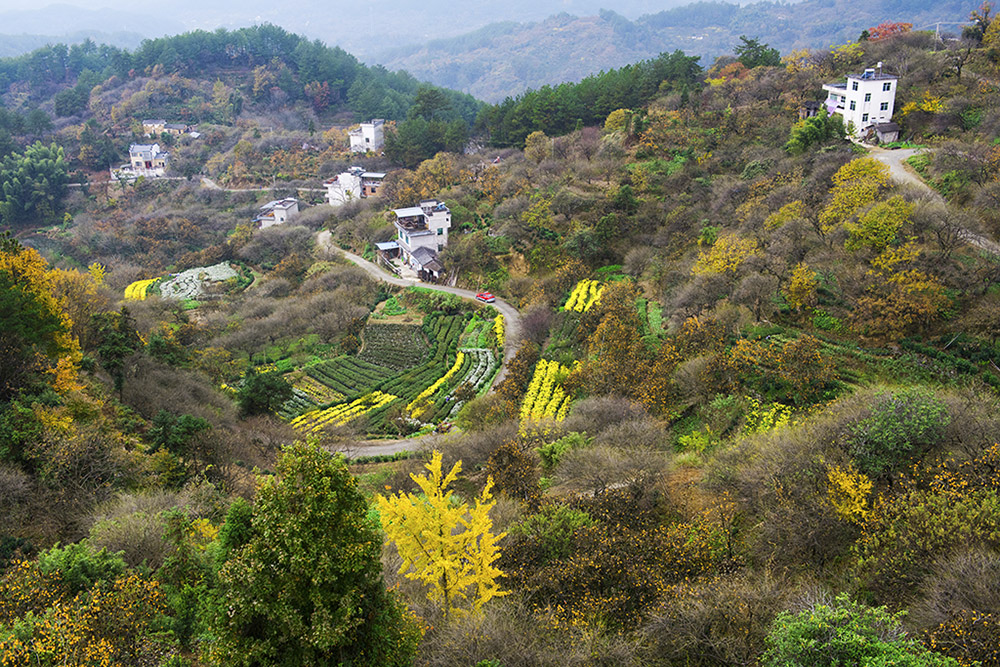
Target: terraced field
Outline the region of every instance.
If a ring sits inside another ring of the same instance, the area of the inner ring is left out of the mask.
[[[398,371],[408,369],[419,364],[430,350],[421,326],[397,324],[369,324],[363,331],[363,348],[359,356],[361,360]]]
[[[302,378],[296,384],[293,397],[284,407],[282,413],[298,429],[311,432],[330,424],[344,424],[364,415],[369,432],[384,432],[391,429],[385,422],[385,414],[396,404],[423,422],[435,422],[453,415],[458,405],[452,394],[459,385],[466,383],[478,394],[499,368],[499,359],[492,350],[476,348],[458,350],[458,340],[466,329],[468,316],[435,314],[427,317],[422,325],[370,324],[363,333],[364,349],[359,356],[343,356],[306,367]]]
[[[342,356],[306,368],[307,375],[315,380],[321,385],[338,393],[345,397],[366,393],[383,381],[394,375],[393,371],[387,367],[369,362],[361,358],[352,356]]]

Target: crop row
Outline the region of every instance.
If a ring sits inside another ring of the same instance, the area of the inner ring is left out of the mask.
[[[292,420],[290,425],[303,432],[315,432],[328,425],[342,425],[367,413],[389,404],[399,398],[393,395],[376,391],[365,395],[349,403],[343,403],[324,409],[310,411]]]
[[[502,351],[504,349],[505,341],[505,321],[502,314],[498,314],[495,320],[494,327],[496,335],[497,348]]]
[[[159,278],[150,279],[135,281],[127,286],[124,293],[125,300],[146,300],[149,290]]]
[[[302,377],[295,383],[294,388],[300,392],[316,405],[322,405],[344,400],[346,396],[342,393],[332,389],[314,378],[307,375]]]
[[[492,351],[488,349],[469,348],[464,350],[467,357],[474,360],[468,372],[458,384],[469,384],[478,396],[488,385],[488,382],[492,379],[499,365],[496,357]],[[455,403],[448,412],[448,416],[454,416],[465,403],[460,401]]]
[[[364,346],[359,358],[372,363],[399,371],[416,366],[427,354],[429,349],[420,326],[396,324],[369,324],[363,331]]]
[[[455,362],[447,372],[419,394],[407,406],[406,410],[416,417],[416,412],[422,412],[424,408],[420,404],[432,395],[453,376],[460,370],[465,360],[465,355],[462,351],[458,351]],[[420,410],[416,409],[420,406]]]
[[[583,279],[578,282],[571,294],[564,307],[564,310],[580,312],[589,311],[594,304],[597,303],[604,288],[598,280]]]
[[[314,408],[316,404],[305,393],[293,387],[291,398],[286,401],[278,411],[279,415],[287,419],[310,408]]]
[[[447,369],[453,364],[458,340],[464,328],[463,316],[430,315],[424,320],[423,330],[430,340],[432,353],[422,364],[390,378],[377,387],[380,391],[399,396],[409,404],[418,394],[445,374]],[[381,418],[386,410],[376,410],[369,416],[369,424],[373,429],[381,425]]]
[[[416,413],[423,411],[420,417],[423,421],[430,423],[436,423],[448,417],[452,412],[456,404],[453,392],[464,380],[474,368],[474,355],[465,350],[459,352],[463,357],[461,366],[436,392],[436,398],[432,392],[433,404],[417,404]]]
[[[568,369],[557,362],[542,359],[537,364],[520,410],[521,421],[548,419],[562,420],[568,411],[569,401],[563,389],[555,383],[557,374],[568,372]]]
[[[343,356],[308,367],[306,371],[308,375],[327,387],[346,396],[355,395],[369,390],[393,375],[392,371],[384,367],[369,363],[352,356]]]

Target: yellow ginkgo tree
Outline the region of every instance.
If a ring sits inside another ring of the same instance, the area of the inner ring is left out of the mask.
[[[394,542],[403,560],[400,573],[429,587],[428,598],[440,604],[446,616],[463,609],[465,601],[471,601],[473,610],[477,612],[492,598],[506,594],[499,586],[498,579],[504,575],[493,563],[501,556],[497,543],[505,534],[494,535],[489,513],[495,502],[491,496],[492,478],[488,480],[473,506],[459,501],[447,487],[456,479],[461,470],[461,461],[457,462],[446,476],[442,469],[442,453],[435,451],[426,467],[429,474],[411,476],[423,492],[419,495],[401,493],[390,497],[377,496],[377,501],[383,527],[390,540]]]

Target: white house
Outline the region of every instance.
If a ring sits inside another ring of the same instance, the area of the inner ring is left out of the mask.
[[[143,130],[146,136],[152,137],[157,136],[164,131],[167,121],[164,119],[144,119],[142,122]]]
[[[849,74],[845,83],[824,84],[822,89],[829,93],[825,103],[828,113],[832,114],[837,113],[841,114],[846,128],[853,128],[854,137],[864,136],[872,126],[890,122],[894,111],[894,103],[898,79],[895,75],[882,73],[882,63],[878,63],[877,68],[866,69],[862,74]]]
[[[147,137],[153,137],[158,136],[163,133],[179,136],[189,131],[190,126],[184,123],[170,123],[163,119],[146,119],[142,121],[143,131]]]
[[[162,151],[158,143],[152,144],[132,144],[129,148],[130,161],[128,165],[123,165],[117,168],[111,168],[112,178],[122,178],[130,180],[134,180],[141,176],[150,177],[157,177],[165,175],[169,154]]]
[[[380,152],[384,145],[384,119],[374,119],[367,123],[361,123],[360,127],[349,131],[350,148],[352,152]]]
[[[293,198],[268,202],[260,208],[260,213],[254,221],[261,223],[261,229],[266,228],[274,225],[283,223],[294,216],[299,212],[298,205],[298,200]]]
[[[377,194],[380,189],[386,174],[381,172],[370,172],[355,166],[333,178],[324,181],[324,185],[327,189],[327,199],[330,205],[338,206],[356,199],[363,199]]]
[[[437,253],[447,246],[449,229],[451,225],[451,213],[445,204],[436,200],[421,201],[419,206],[393,210],[396,216],[397,242],[403,260],[424,278],[438,279],[443,268]]]

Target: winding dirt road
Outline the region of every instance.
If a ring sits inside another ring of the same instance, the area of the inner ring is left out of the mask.
[[[913,186],[929,194],[934,200],[947,204],[946,200],[926,183],[905,161],[919,153],[923,149],[905,149],[887,150],[875,147],[869,147],[871,156],[888,166],[892,179],[899,183]],[[958,235],[966,242],[980,249],[1000,257],[1000,244],[978,233],[962,228]]]
[[[476,302],[474,291],[455,287],[427,283],[414,279],[401,278],[391,275],[370,261],[340,248],[332,243],[331,234],[327,229],[317,234],[317,243],[325,248],[338,251],[347,259],[364,270],[374,279],[402,287],[417,286],[432,290],[456,295]],[[522,336],[522,317],[515,307],[498,298],[491,305],[504,315],[506,329],[504,357],[504,364],[494,382],[498,382],[505,375],[507,362],[513,358]]]

